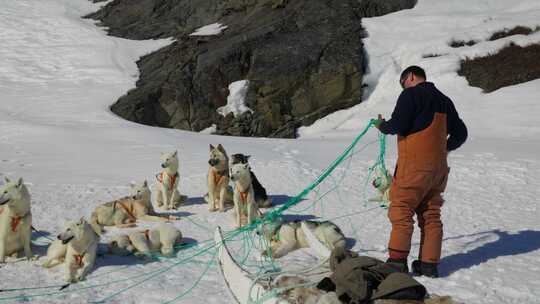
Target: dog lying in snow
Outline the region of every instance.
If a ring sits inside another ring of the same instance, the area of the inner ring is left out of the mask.
[[[31,234],[32,216],[31,212],[30,195],[21,177],[15,182],[10,181],[7,177],[5,179],[6,183],[0,187],[0,263],[5,263],[6,256],[10,256],[23,251],[27,259],[32,259],[31,240]]]
[[[253,187],[249,168],[249,164],[234,164],[231,169],[231,179],[234,183],[234,191],[233,195],[234,205],[234,213],[235,227],[239,227],[250,224],[260,215],[257,204],[255,200]]]
[[[335,292],[326,292],[315,287],[309,287],[306,280],[296,276],[281,276],[275,280],[273,285],[277,288],[292,288],[279,295],[289,303],[302,304],[341,304],[342,302],[338,298]]]
[[[279,258],[284,256],[290,252],[300,248],[309,248],[309,243],[304,232],[301,227],[301,221],[284,222],[279,221],[272,223],[264,224],[261,231],[257,231],[257,235],[261,233],[270,244],[270,248],[263,252],[263,255],[270,255],[274,258]],[[345,248],[346,244],[346,239],[340,228],[336,225],[329,221],[318,222],[316,221],[303,221],[306,225],[313,233],[316,238],[329,249],[332,250],[337,247],[341,247]]]
[[[136,220],[163,222],[179,219],[176,216],[170,216],[160,215],[156,213],[151,203],[151,193],[146,180],[141,184],[131,184],[133,195],[100,205],[94,210],[91,216],[91,223],[96,226],[115,226],[121,228],[131,227],[135,226]]]
[[[259,208],[266,208],[271,207],[271,201],[268,196],[265,188],[262,186],[253,172],[250,167],[250,172],[254,193],[255,200]],[[250,157],[250,155],[238,154],[232,154],[230,162],[231,166],[239,163],[242,164],[247,164]]]
[[[162,153],[161,158],[161,166],[163,169],[160,173],[156,175],[157,182],[156,187],[156,203],[158,207],[162,207],[167,210],[177,208],[183,203],[184,203],[187,197],[179,194],[178,187],[180,180],[180,176],[178,172],[179,164],[177,151],[170,153]]]
[[[182,240],[182,235],[180,231],[172,225],[164,224],[160,224],[155,228],[147,230],[137,231],[116,236],[108,243],[109,252],[113,254],[124,255],[134,254],[138,256],[143,255],[141,256],[149,257],[153,251],[160,251],[163,256],[172,256],[174,253],[174,249],[175,245],[180,244]]]
[[[209,206],[208,207],[209,211],[225,211],[225,205],[233,203],[233,194],[231,189],[229,186],[229,160],[226,152],[222,145],[218,144],[217,148],[210,144],[210,157],[208,162],[210,167],[207,175],[208,193],[205,197],[205,199]]]
[[[47,259],[41,266],[48,268],[64,263],[66,267],[65,279],[68,283],[72,283],[84,280],[86,276],[94,265],[97,253],[97,249],[100,236],[100,232],[83,218],[78,221],[67,223],[65,230],[56,238],[59,238],[51,243],[47,251]]]

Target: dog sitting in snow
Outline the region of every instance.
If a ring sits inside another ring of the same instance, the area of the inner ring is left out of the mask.
[[[335,292],[326,292],[315,287],[309,287],[308,283],[305,279],[295,276],[279,276],[273,283],[274,287],[287,290],[283,293],[279,295],[284,299],[289,303],[304,304],[340,304],[342,303],[338,298]]]
[[[261,231],[257,231],[257,235],[262,233],[270,246],[263,254],[275,258],[279,258],[284,256],[290,252],[300,248],[309,248],[309,243],[301,226],[302,221],[296,221],[286,222],[278,221],[272,223],[264,224]],[[313,233],[316,238],[329,249],[332,250],[337,247],[345,248],[346,244],[346,240],[344,235],[339,227],[330,221],[303,221],[306,225]]]
[[[21,177],[15,182],[10,181],[6,176],[5,180],[6,182],[0,189],[0,263],[5,263],[6,256],[17,254],[23,250],[27,259],[32,259],[31,240],[31,232],[32,218],[30,200],[30,195]]]
[[[266,208],[271,207],[271,201],[268,196],[265,188],[262,186],[253,172],[250,167],[250,173],[253,187],[254,191],[255,200],[259,208]],[[250,155],[238,154],[232,154],[231,157],[231,166],[238,163],[243,164],[247,164],[250,157]]]
[[[234,183],[234,191],[233,195],[234,205],[234,213],[235,227],[239,227],[250,224],[260,215],[257,204],[255,200],[254,193],[249,166],[248,164],[236,164],[231,167],[231,179]]]
[[[158,207],[162,207],[167,210],[178,208],[185,200],[186,196],[181,196],[178,190],[178,186],[180,181],[180,176],[178,172],[179,164],[177,151],[170,153],[162,153],[161,158],[162,161],[161,166],[163,169],[160,173],[156,175],[157,182],[156,189],[156,203]]]
[[[373,186],[378,190],[379,194],[377,197],[371,198],[368,200],[374,202],[378,202],[387,205],[389,202],[389,195],[390,189],[392,182],[392,176],[390,175],[384,170],[379,166],[376,170],[376,176],[372,183]]]
[[[89,271],[93,268],[97,254],[97,249],[100,236],[100,232],[82,217],[78,222],[69,222],[63,232],[57,236],[59,238],[51,243],[47,251],[47,259],[41,266],[48,268],[64,263],[66,267],[65,280],[69,283],[73,283],[84,280]]]
[[[147,221],[162,222],[179,219],[177,217],[160,215],[156,213],[151,203],[151,193],[146,180],[142,184],[131,184],[133,195],[129,196],[110,202],[98,206],[92,213],[90,222],[95,226],[115,226],[119,228],[134,227],[137,220]]]
[[[150,257],[153,251],[160,251],[163,256],[172,256],[174,253],[174,247],[182,242],[182,235],[180,231],[172,225],[164,224],[159,224],[156,228],[140,231],[136,231],[126,234],[119,235],[113,238],[108,244],[109,252],[118,255],[128,255],[132,254],[139,256]]]
[[[232,204],[233,200],[232,191],[229,185],[229,160],[226,152],[222,145],[218,144],[217,148],[210,144],[210,157],[208,162],[210,167],[207,175],[208,193],[205,197],[205,199],[209,206],[209,211],[214,211],[218,210],[224,212],[226,204]]]

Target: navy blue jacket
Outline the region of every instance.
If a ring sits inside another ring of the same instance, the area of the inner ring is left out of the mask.
[[[459,116],[452,101],[435,87],[433,83],[427,82],[423,82],[413,87],[407,88],[400,94],[390,120],[382,122],[379,128],[382,133],[387,134],[398,134],[402,136],[406,136],[425,129],[431,124],[435,113],[441,113],[446,114],[447,120],[447,131],[449,136],[447,140],[447,151],[455,150],[463,144],[467,138],[467,129],[464,123]]]

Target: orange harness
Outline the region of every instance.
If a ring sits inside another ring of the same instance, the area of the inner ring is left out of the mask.
[[[243,203],[246,204],[247,202],[248,191],[244,192],[239,191],[240,193],[240,197]]]
[[[25,216],[12,216],[11,219],[10,225],[12,232],[15,232],[22,219]],[[2,214],[4,210],[4,208],[2,207],[0,207],[0,214]]]
[[[214,182],[215,186],[219,185],[221,181],[225,176],[226,175],[219,175],[216,170],[211,171],[213,172]]]
[[[74,255],[76,264],[80,267],[84,266],[83,265],[83,259],[85,255],[85,253],[84,253],[80,255]]]
[[[166,172],[162,172],[157,175],[156,176],[157,180],[162,184],[163,184],[163,174],[164,174],[168,177],[169,177],[170,184],[169,191],[172,191],[176,181],[177,177],[178,177],[178,173],[177,173],[173,176],[168,175]]]
[[[130,219],[135,221],[136,219],[135,215],[133,213],[133,205],[130,206],[132,207],[131,209],[129,208],[121,202],[118,202],[118,203],[126,212],[130,218]]]
[[[149,236],[150,230],[148,229],[144,231],[144,234],[147,240],[150,240],[150,234]]]
[[[10,224],[12,232],[15,232],[22,219],[22,217],[20,216],[13,216],[15,217],[11,217],[11,222]]]

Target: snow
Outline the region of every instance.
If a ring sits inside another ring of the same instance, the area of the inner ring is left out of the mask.
[[[195,32],[191,33],[190,36],[210,36],[222,34],[220,33],[227,28],[227,26],[220,23],[212,23],[214,24],[207,25],[202,27],[195,30]]]
[[[376,114],[390,115],[399,92],[398,75],[403,68],[411,64],[425,66],[430,80],[453,99],[470,132],[469,139],[462,148],[450,154],[451,173],[443,213],[445,234],[440,279],[419,278],[429,291],[441,295],[450,295],[465,303],[537,303],[540,296],[540,232],[538,198],[540,194],[539,117],[540,79],[484,94],[456,74],[460,59],[494,52],[511,41],[521,44],[540,42],[538,34],[510,37],[491,42],[484,41],[493,32],[516,25],[540,26],[540,3],[536,0],[524,0],[517,3],[503,0],[465,1],[421,0],[414,9],[362,20],[369,34],[365,42],[369,55],[370,73],[365,80],[370,89],[363,104],[330,115],[301,130],[298,140],[226,137],[144,126],[123,120],[109,111],[109,105],[135,85],[138,74],[135,62],[139,57],[168,44],[172,40],[134,41],[110,37],[93,23],[79,17],[98,9],[98,5],[85,0],[3,1],[0,16],[0,175],[25,178],[32,196],[33,226],[51,236],[58,234],[65,221],[88,216],[96,205],[129,194],[129,182],[146,179],[153,184],[160,169],[160,153],[179,149],[180,167],[180,192],[189,196],[188,204],[178,210],[181,220],[174,223],[191,242],[211,239],[216,225],[232,230],[231,211],[210,213],[201,198],[206,192],[208,144],[222,143],[229,153],[251,154],[251,166],[276,203],[280,204],[301,191],[327,167]],[[69,287],[61,294],[54,288],[0,293],[0,302],[12,303],[11,296],[42,294],[28,299],[35,303],[84,303],[106,299],[111,303],[159,303],[174,299],[190,289],[204,271],[204,263],[179,263],[194,251],[182,250],[176,259],[145,263],[133,258],[102,256],[86,281]],[[349,162],[344,163],[320,190],[332,189],[334,182],[340,182],[338,188],[313,205],[311,200],[303,201],[289,213],[333,219],[350,239],[355,249],[378,258],[385,258],[389,226],[385,210],[365,203],[364,180],[377,155],[376,134],[370,130]],[[39,267],[40,261],[10,263],[0,268],[0,289],[61,285],[63,269],[46,270]],[[224,303],[230,300],[215,264],[194,288],[176,303]],[[309,251],[303,250],[287,256],[285,265],[311,264],[316,260]],[[387,167],[395,166],[395,142],[390,136],[387,146]],[[477,45],[453,49],[447,45],[452,40],[480,40]],[[36,233],[34,251],[43,256],[47,240]],[[242,100],[236,95],[246,83],[231,89],[231,99]],[[120,229],[112,229],[102,239],[103,244]],[[419,236],[415,234],[412,259],[417,250]],[[211,254],[195,258],[196,262],[209,261]],[[442,54],[438,57],[421,58],[426,54]]]
[[[220,115],[225,116],[232,112],[235,117],[247,111],[254,112],[245,105],[245,98],[248,90],[249,84],[249,80],[239,80],[241,81],[236,81],[230,84],[228,88],[229,90],[229,95],[227,98],[227,104],[224,106],[217,109],[217,111]]]

